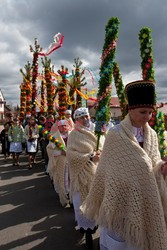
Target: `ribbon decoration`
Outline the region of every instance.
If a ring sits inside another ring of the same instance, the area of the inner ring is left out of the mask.
[[[91,89],[93,90],[88,91],[88,95],[92,95],[92,96],[97,93],[97,90],[95,89]]]
[[[37,77],[38,79],[39,80],[43,81],[46,86],[46,81],[44,76],[40,74],[39,73]]]
[[[38,52],[38,55],[43,56],[47,56],[49,55],[54,51],[61,47],[62,47],[64,39],[64,37],[61,33],[57,33],[54,37],[54,42],[50,44],[46,52],[47,53]]]
[[[87,94],[83,94],[82,92],[77,89],[74,90],[82,97],[87,100],[89,98]]]
[[[97,98],[91,97],[89,97],[88,100],[96,102],[98,102]]]
[[[76,88],[74,89],[74,93],[75,91],[82,97],[87,100],[89,97],[87,94],[84,94]],[[70,83],[68,81],[67,84],[71,87]]]
[[[62,80],[62,76],[57,74],[53,72],[50,72],[51,76],[54,76],[56,78],[56,80],[61,81]],[[55,79],[54,80],[55,80]]]
[[[95,82],[95,81],[92,73],[89,68],[86,68],[84,69],[88,71],[90,75],[92,80],[92,83],[94,86]]]
[[[31,81],[29,81],[23,74],[23,79],[26,83],[31,85]]]
[[[38,101],[39,100],[35,100],[36,105],[44,111],[46,112],[47,111],[46,108],[41,105]]]
[[[117,45],[117,39],[115,39],[115,41],[114,39],[110,45],[109,43],[109,45],[104,51],[101,58],[102,59],[102,63],[110,53],[112,49],[113,51],[114,47],[115,49]]]
[[[70,100],[69,95],[66,99],[67,104],[72,105],[74,104],[74,102]]]

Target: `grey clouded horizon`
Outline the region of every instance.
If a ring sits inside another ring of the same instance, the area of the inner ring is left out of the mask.
[[[83,66],[90,68],[95,76],[96,86],[92,85],[90,76],[87,72],[86,76],[89,88],[93,88],[97,86],[98,72],[101,62],[101,53],[104,41],[105,31],[105,26],[109,18],[113,16],[118,17],[120,21],[116,58],[120,68],[124,84],[126,84],[130,81],[141,79],[141,67],[140,48],[138,36],[139,32],[142,27],[147,27],[152,28],[154,65],[155,69],[155,77],[157,84],[157,97],[159,102],[167,102],[166,94],[167,88],[166,78],[167,62],[167,4],[166,0],[105,0],[0,0],[0,86],[7,102],[12,102],[14,105],[19,103],[19,86],[22,81],[22,77],[19,71],[28,61],[32,62],[32,54],[29,50],[29,44],[34,45],[34,38],[38,38],[39,43],[44,51],[53,40],[55,33],[61,32],[65,37],[63,46],[49,56],[55,66],[55,72],[63,64],[71,70],[74,63],[74,58],[79,57],[83,62]],[[113,95],[116,91],[113,87]],[[41,65],[41,58],[38,63]]]

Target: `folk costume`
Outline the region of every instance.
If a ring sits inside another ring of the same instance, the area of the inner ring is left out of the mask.
[[[81,208],[82,212],[89,218],[95,220],[102,228],[103,244],[100,249],[127,250],[167,250],[167,178],[162,175],[161,170],[162,162],[158,146],[158,141],[156,133],[147,123],[140,131],[133,127],[129,113],[122,122],[111,130],[107,135],[104,147],[95,177],[88,196]],[[129,109],[133,109],[139,107],[154,107],[154,83],[147,81],[137,81],[126,85],[126,94],[128,99]],[[104,241],[104,233],[106,237]]]
[[[24,130],[22,126],[21,124],[20,126],[18,119],[16,118],[15,117],[14,121],[9,128],[8,135],[8,139],[10,143],[10,150],[9,148],[10,153],[12,153],[13,162],[13,166],[20,166],[19,163],[19,156],[22,151],[22,143],[24,143],[25,139],[24,134]]]
[[[25,126],[25,135],[27,146],[27,153],[36,153],[37,151],[37,145],[38,141],[39,133],[38,125],[37,124],[31,125],[29,124]]]
[[[66,110],[65,115],[66,115],[66,118],[65,118],[67,121],[68,131],[72,131],[74,127],[74,123],[71,117],[71,116],[72,112],[71,110]],[[69,114],[70,117],[67,117]]]
[[[94,133],[89,129],[91,128],[83,126],[76,122],[75,126],[69,136],[67,146],[67,159],[69,164],[70,176],[70,197],[74,204],[75,218],[77,222],[79,228],[86,230],[91,229],[92,231],[95,227],[95,222],[87,219],[81,214],[79,208],[81,204],[86,198],[88,194],[90,187],[96,171],[97,165],[92,160],[92,156],[96,150],[97,139]],[[87,108],[79,108],[74,112],[75,119],[79,118],[83,116],[88,116],[89,114]],[[102,149],[102,145],[100,145],[100,149]]]
[[[38,144],[39,132],[38,126],[34,117],[31,117],[30,116],[28,125],[25,126],[25,133],[27,150],[29,163],[29,169],[32,169],[34,162],[35,164],[35,159],[38,148]]]
[[[17,125],[12,124],[9,128],[8,135],[8,139],[10,143],[10,151],[11,153],[15,153],[20,154],[22,151],[22,143],[23,143],[25,139],[24,134],[24,130],[22,126],[23,125],[17,124]]]
[[[48,168],[48,172],[50,176],[50,177],[53,181],[53,183],[55,190],[59,196],[60,203],[64,206],[69,202],[68,198],[69,190],[69,177],[68,164],[66,159],[66,155],[62,155],[62,150],[58,148],[55,144],[50,141],[47,147],[48,156],[49,156]],[[50,132],[54,131],[53,136],[57,139],[58,139],[61,144],[64,145],[64,150],[66,153],[66,146],[68,138],[68,133],[64,134],[60,134],[62,133],[57,129],[56,133],[53,128]],[[60,120],[57,124],[57,128],[61,125],[66,125],[66,120]]]

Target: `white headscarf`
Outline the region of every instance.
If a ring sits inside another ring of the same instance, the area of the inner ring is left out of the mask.
[[[82,108],[77,108],[79,109],[75,110],[74,115],[74,119],[77,119],[84,116],[89,116],[89,113],[88,108],[80,107]]]
[[[59,128],[59,126],[67,125],[67,120],[59,120],[57,124]]]
[[[71,115],[72,113],[72,111],[70,110],[66,110],[65,114],[67,114]]]

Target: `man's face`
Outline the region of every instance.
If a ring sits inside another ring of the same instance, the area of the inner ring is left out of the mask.
[[[90,123],[90,116],[88,115],[84,115],[86,116],[83,116],[77,119],[77,122],[83,126],[85,127],[89,127]]]

